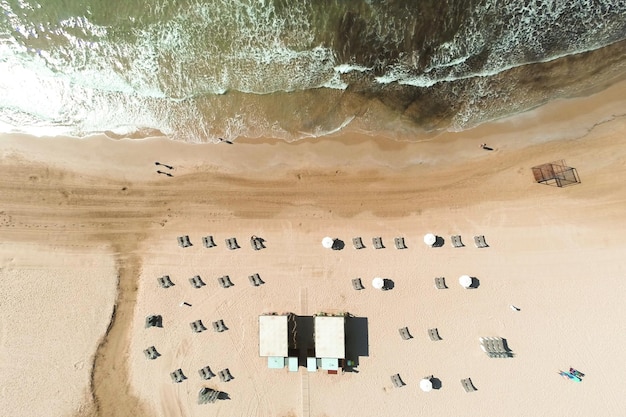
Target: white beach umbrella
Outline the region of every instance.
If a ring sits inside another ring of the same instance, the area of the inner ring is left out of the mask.
[[[430,233],[429,233],[425,235],[424,236],[424,243],[429,246],[433,246],[436,242],[436,237],[434,234]]]
[[[333,239],[330,237],[324,237],[322,240],[322,245],[323,247],[328,249],[332,248],[332,247],[334,243],[334,239]]]
[[[421,387],[422,391],[427,392],[431,391],[433,387],[432,382],[429,378],[425,378],[420,381],[420,389]]]
[[[472,279],[470,276],[466,275],[463,275],[459,277],[459,284],[465,288],[469,288],[472,284]]]
[[[372,281],[372,284],[373,288],[378,289],[382,289],[384,286],[384,279],[379,277],[375,277]]]

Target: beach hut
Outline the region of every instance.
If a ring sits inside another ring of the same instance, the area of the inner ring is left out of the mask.
[[[286,359],[289,355],[289,338],[290,330],[294,332],[290,325],[288,315],[261,315],[259,318],[259,355],[262,357],[267,357],[268,364],[268,368],[275,369],[281,369],[285,367]]]
[[[334,239],[333,239],[330,237],[324,237],[322,240],[322,246],[327,249],[331,249],[333,247],[334,243]]]
[[[335,373],[339,368],[339,361],[345,359],[345,316],[314,316],[314,330],[315,352],[317,358],[320,358],[320,368],[329,371],[329,373]]]
[[[559,160],[533,167],[532,168],[533,175],[536,182],[548,185],[555,185],[559,187],[580,183],[580,181],[576,169],[571,167],[567,166],[564,160]]]
[[[429,234],[424,235],[424,239],[423,239],[425,244],[432,247],[436,242],[437,239],[435,235],[431,233],[427,233]]]
[[[463,287],[467,289],[471,287],[473,282],[472,278],[470,276],[466,275],[463,275],[459,277],[459,284]]]

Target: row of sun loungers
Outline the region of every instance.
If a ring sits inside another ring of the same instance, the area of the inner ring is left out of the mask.
[[[510,350],[506,344],[506,340],[500,337],[480,337],[481,349],[491,358],[509,358],[513,357],[513,353]]]
[[[206,285],[203,281],[200,276],[197,275],[192,278],[189,279],[189,281],[194,288],[198,289]]]
[[[201,320],[197,320],[189,324],[193,332],[198,333],[200,333],[208,329],[204,326],[204,325]]]
[[[260,250],[266,248],[265,243],[265,239],[253,235],[250,239],[250,244],[254,250]],[[193,246],[188,235],[184,235],[177,238],[180,247],[185,248]],[[217,246],[212,235],[202,237],[202,241],[205,248],[212,248]],[[231,250],[239,249],[240,247],[235,237],[225,239],[226,246]]]
[[[214,331],[219,332],[223,332],[229,329],[225,326],[225,325],[224,321],[221,319],[212,323]]]
[[[474,236],[475,244],[477,248],[483,248],[488,247],[483,234],[479,236]],[[460,235],[452,235],[451,238],[452,245],[457,248],[466,246],[463,243]],[[408,248],[403,237],[395,237],[394,240],[395,247],[398,249],[406,249]],[[366,248],[361,237],[356,237],[352,239],[354,248],[358,250]],[[381,237],[375,237],[371,240],[375,249],[381,249],[385,248]]]
[[[171,287],[175,285],[171,280],[168,274],[164,276],[157,279],[159,284],[162,288],[167,288]]]
[[[461,379],[461,384],[465,391],[469,393],[470,392],[477,391],[470,378]],[[391,380],[394,386],[398,388],[402,387],[406,385],[399,374],[395,374],[391,376]],[[432,375],[424,378],[426,379],[432,379]]]
[[[400,336],[404,340],[408,340],[413,339],[413,337],[410,333],[408,327],[404,327],[399,329],[398,328]],[[428,334],[431,340],[434,341],[438,341],[442,340],[442,339],[439,334],[437,328],[430,328],[432,329],[428,329]]]
[[[162,316],[160,315],[151,315],[146,317],[145,327],[148,328],[153,327],[157,327],[161,328],[163,327],[162,322]]]
[[[193,332],[200,333],[207,330],[206,326],[203,324],[202,320],[197,320],[189,324]],[[223,332],[228,330],[223,320],[221,319],[212,323],[213,329],[217,332]]]
[[[144,350],[144,353],[147,359],[152,360],[154,360],[161,356],[154,346],[151,346]]]
[[[192,287],[199,289],[206,285],[206,284],[199,275],[197,275],[188,279]],[[163,288],[169,288],[175,285],[171,280],[170,276],[164,276],[157,279],[159,285]],[[265,281],[263,281],[258,273],[253,274],[248,277],[251,285],[255,286],[259,286],[265,284]],[[228,288],[234,285],[229,276],[227,275],[222,277],[218,278],[218,283],[224,288]]]
[[[251,285],[255,286],[259,286],[265,284],[265,283],[260,277],[258,273],[254,273],[256,274],[251,275],[248,277],[251,284]]]
[[[231,278],[227,275],[224,276],[217,279],[221,287],[222,286],[224,288],[228,288],[234,285],[230,279]]]
[[[180,383],[184,381],[188,378],[180,368],[170,373],[173,382]],[[208,380],[216,376],[211,370],[209,366],[205,366],[198,371],[200,378],[204,380]],[[218,372],[218,373],[222,382],[227,382],[234,379],[228,368]]]

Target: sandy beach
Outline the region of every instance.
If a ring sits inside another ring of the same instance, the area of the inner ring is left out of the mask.
[[[551,102],[535,110],[458,133],[444,133],[417,143],[394,142],[374,137],[338,136],[289,144],[272,140],[206,145],[179,144],[162,138],[134,140],[47,138],[7,135],[0,137],[0,372],[7,376],[0,383],[0,409],[13,416],[230,416],[317,417],[403,415],[478,416],[586,416],[596,413],[617,417],[626,407],[622,384],[621,346],[626,342],[624,325],[626,190],[621,181],[626,176],[626,82],[621,81],[591,96]],[[258,315],[269,312],[304,314],[347,312],[368,322],[356,371],[335,375],[267,369],[266,359],[259,357]],[[562,188],[535,184],[530,167],[558,159],[577,169],[582,183]],[[479,337],[504,336],[515,357],[507,359],[489,358],[480,348]],[[197,394],[204,385],[227,393],[230,399],[198,406]],[[214,372],[228,368],[235,379],[201,381],[197,370],[208,364]],[[564,380],[557,372],[573,366],[586,374],[582,383]],[[418,381],[428,374],[441,381],[441,388],[422,393]],[[326,250],[319,244],[325,235],[345,241],[344,250]],[[376,275],[394,281],[392,291],[377,291],[370,285]],[[446,241],[440,249],[426,246],[422,240],[424,233],[435,233]],[[478,278],[478,287],[467,291],[457,283],[463,273]],[[156,313],[163,316],[163,328],[144,328],[145,317]],[[267,248],[256,252],[248,244],[252,234],[266,239]],[[174,385],[169,373],[181,367],[189,379]],[[200,318],[210,331],[194,334],[188,323]],[[148,361],[142,350],[153,344],[162,356]],[[247,276],[258,272],[266,283],[259,287],[250,286]],[[459,380],[470,377],[478,391],[465,393]],[[163,290],[156,280],[168,274],[176,286]],[[223,240],[236,236],[242,248],[228,251]],[[199,274],[207,285],[195,290],[187,279]],[[222,318],[229,330],[215,333],[210,323]],[[194,246],[182,249],[175,239],[188,234]],[[485,235],[489,248],[475,248],[474,235]],[[216,280],[228,274],[235,285],[224,290]],[[399,372],[407,386],[394,388],[390,376]],[[212,234],[218,246],[206,249],[200,238]],[[442,341],[432,342],[427,335],[428,328],[438,328]],[[453,248],[449,236],[461,234],[465,247]],[[436,290],[433,278],[445,277],[449,289]],[[393,238],[404,236],[408,249],[396,250]],[[366,288],[355,292],[350,279],[361,277]],[[356,251],[350,242],[360,235],[367,247]],[[414,339],[402,340],[397,329],[407,326]],[[386,248],[374,250],[371,238],[381,236]],[[172,170],[154,165],[155,160],[173,166]],[[485,142],[493,151],[479,148]]]

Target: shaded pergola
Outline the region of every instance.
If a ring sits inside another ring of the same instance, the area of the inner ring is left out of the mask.
[[[548,185],[556,185],[557,187],[561,187],[570,185],[580,183],[579,177],[575,168],[566,166],[564,159],[532,167],[533,174],[536,182]]]

